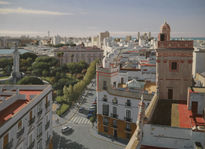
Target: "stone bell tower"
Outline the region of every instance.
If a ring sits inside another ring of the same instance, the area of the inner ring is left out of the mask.
[[[159,90],[159,98],[162,99],[185,100],[187,99],[187,91],[188,87],[192,85],[192,68],[193,46],[193,41],[177,40],[170,40],[170,32],[171,30],[169,24],[165,23],[161,26],[159,36],[158,34],[158,39],[156,53],[156,63],[157,61],[156,68],[157,70],[156,79]]]

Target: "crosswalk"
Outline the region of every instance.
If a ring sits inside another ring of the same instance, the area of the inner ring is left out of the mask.
[[[73,119],[70,120],[71,123],[78,124],[88,125],[92,125],[92,124],[89,119],[85,118],[86,117],[75,116],[71,118]]]

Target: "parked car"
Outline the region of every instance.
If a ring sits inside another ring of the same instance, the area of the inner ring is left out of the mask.
[[[80,113],[83,113],[85,109],[84,107],[80,107],[79,110]]]
[[[64,133],[72,130],[73,129],[69,126],[63,126],[61,130],[62,133]]]

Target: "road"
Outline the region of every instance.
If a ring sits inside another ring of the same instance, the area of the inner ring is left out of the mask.
[[[68,112],[66,114],[63,118],[59,117],[54,112],[53,115],[53,148],[56,149],[119,149],[126,148],[124,147],[126,146],[116,142],[112,142],[110,138],[107,138],[97,134],[96,126],[92,128],[92,125],[90,121],[86,118],[87,114],[89,108],[95,100],[96,99],[95,80],[92,80],[91,84],[88,85],[86,90],[81,99],[80,104],[76,104],[76,106]],[[72,130],[67,133],[63,134],[61,133],[61,129],[63,125],[67,125],[73,128],[72,129]],[[79,113],[78,110],[79,107],[84,107],[85,109],[83,113]],[[57,124],[56,119],[60,119],[58,123]]]

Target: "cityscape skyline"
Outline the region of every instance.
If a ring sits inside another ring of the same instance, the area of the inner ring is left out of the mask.
[[[194,1],[194,0],[169,1],[157,0],[153,3],[148,0],[143,1],[139,0],[130,0],[126,1],[122,0],[114,0],[110,1],[106,0],[101,1],[87,0],[62,0],[60,3],[56,0],[33,1],[19,0],[21,1],[13,0],[0,0],[0,19],[2,20],[0,23],[0,35],[8,35],[12,36],[21,35],[38,35],[45,36],[49,30],[52,36],[56,35],[67,36],[91,36],[95,35],[99,32],[107,30],[114,36],[137,35],[137,32],[151,32],[156,37],[158,26],[166,20],[172,27],[172,37],[205,37],[205,32],[203,28],[205,25],[204,15],[205,11],[205,1],[201,0]]]

